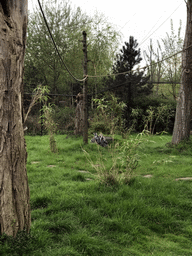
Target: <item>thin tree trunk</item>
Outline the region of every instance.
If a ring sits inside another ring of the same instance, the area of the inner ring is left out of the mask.
[[[24,57],[26,41],[27,19],[27,12],[28,4],[27,0],[10,0],[8,1],[0,1],[0,234],[5,233],[8,235],[15,236],[19,230],[24,230],[29,231],[31,219],[30,216],[29,193],[28,180],[26,170],[26,164],[27,156],[24,138],[22,111],[22,92]]]
[[[175,121],[173,133],[172,142],[173,144],[177,144],[181,142],[182,140],[189,139],[190,133],[190,123],[192,115],[191,107],[192,87],[192,47],[190,47],[192,44],[192,21],[191,23],[192,17],[192,0],[188,0],[187,15],[187,22],[185,38],[184,45],[184,49],[189,48],[182,53],[182,68],[181,81],[181,85],[178,98],[177,101],[177,105]]]
[[[88,122],[87,99],[87,79],[84,80],[83,89],[83,111],[84,115],[83,120],[83,140],[86,145],[88,142]],[[88,63],[87,56],[87,48],[86,35],[87,35],[85,31],[83,31],[83,44],[84,62],[83,66],[84,72],[84,78],[86,78],[87,74],[87,61]]]

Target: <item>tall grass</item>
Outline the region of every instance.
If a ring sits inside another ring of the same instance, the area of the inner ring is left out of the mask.
[[[58,153],[51,153],[48,136],[26,137],[28,153],[28,161],[27,166],[31,197],[31,207],[32,219],[31,232],[27,235],[23,232],[19,233],[16,239],[4,235],[0,237],[0,255],[31,255],[35,256],[74,255],[96,255],[142,255],[192,255],[192,185],[191,181],[177,181],[174,179],[191,175],[191,164],[192,142],[184,143],[176,147],[170,146],[171,136],[167,135],[159,136],[149,136],[145,142],[137,149],[139,160],[134,179],[132,183],[113,186],[107,186],[99,182],[95,177],[96,172],[92,167],[82,152],[82,148],[90,154],[92,160],[96,163],[98,151],[96,144],[83,145],[81,138],[69,137],[62,135],[55,136],[58,149]],[[117,136],[115,141],[122,145],[126,141]],[[102,153],[108,156],[108,148],[102,148]],[[153,178],[143,178],[147,174],[151,174]],[[133,139],[137,135],[132,135]]]

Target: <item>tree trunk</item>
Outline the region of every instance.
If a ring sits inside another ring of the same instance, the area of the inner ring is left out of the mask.
[[[187,13],[187,22],[185,38],[184,45],[184,49],[186,49],[182,54],[182,68],[181,81],[181,85],[177,102],[176,114],[174,127],[172,140],[172,144],[177,144],[181,142],[182,140],[189,139],[190,133],[190,124],[192,113],[191,108],[192,86],[192,47],[189,47],[190,46],[192,45],[192,21],[191,23],[192,17],[192,0],[188,0]]]
[[[29,231],[31,219],[30,216],[29,193],[28,180],[26,170],[26,164],[27,156],[24,138],[22,111],[23,74],[24,58],[26,41],[27,19],[27,12],[28,4],[27,0],[10,0],[8,1],[0,1],[0,234],[5,233],[11,236],[15,236],[19,230],[24,230]]]
[[[86,145],[88,142],[88,122],[87,99],[87,79],[84,80],[83,89],[83,112],[84,116],[83,119],[83,140]],[[86,37],[87,35],[85,31],[83,31],[83,45],[84,61],[83,65],[84,73],[84,78],[86,78],[87,74],[87,61],[88,63],[87,54],[87,44]]]
[[[81,94],[79,93],[76,97],[76,106],[77,104],[76,108],[75,123],[75,127],[74,134],[77,135],[83,135],[84,120],[83,103],[83,94]]]

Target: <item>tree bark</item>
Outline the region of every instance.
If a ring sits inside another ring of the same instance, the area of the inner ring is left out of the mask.
[[[28,0],[11,0],[7,1],[0,1],[0,234],[5,233],[11,236],[15,236],[19,230],[24,230],[29,231],[31,219],[30,215],[29,192],[28,181],[26,169],[26,164],[27,156],[25,144],[23,127],[22,106],[24,58],[26,42],[27,18],[28,4]]]
[[[185,37],[184,46],[184,50],[182,54],[182,68],[181,81],[181,85],[178,98],[177,99],[177,104],[175,121],[172,140],[172,144],[178,144],[183,140],[187,139],[188,141],[190,134],[190,123],[192,115],[191,101],[192,93],[192,47],[188,47],[192,45],[192,0],[188,0],[187,9],[187,21]]]

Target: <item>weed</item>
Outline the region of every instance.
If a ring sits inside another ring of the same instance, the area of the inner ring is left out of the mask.
[[[142,134],[139,134],[136,138],[130,137],[132,136],[127,137],[125,141],[121,144],[117,142],[113,143],[107,147],[107,155],[105,151],[100,148],[97,144],[98,153],[97,154],[97,159],[96,163],[93,161],[91,159],[88,152],[83,149],[83,150],[86,155],[88,160],[91,165],[96,171],[98,179],[103,183],[110,185],[116,185],[126,183],[128,185],[132,178],[134,170],[137,168],[138,162],[138,154],[137,150],[142,141]]]
[[[52,106],[49,102],[48,106],[46,105],[43,106],[43,113],[42,117],[44,121],[44,124],[49,135],[50,146],[51,152],[55,153],[57,152],[57,148],[56,141],[54,135],[56,133],[57,127],[53,119],[53,104]]]
[[[120,130],[122,129],[123,125],[123,121],[122,117],[123,111],[126,105],[126,104],[122,102],[118,102],[118,99],[112,94],[105,94],[105,97],[104,97],[100,99],[93,99],[97,106],[93,121],[92,120],[91,126],[93,130],[93,132],[98,132],[114,134],[115,131]]]

